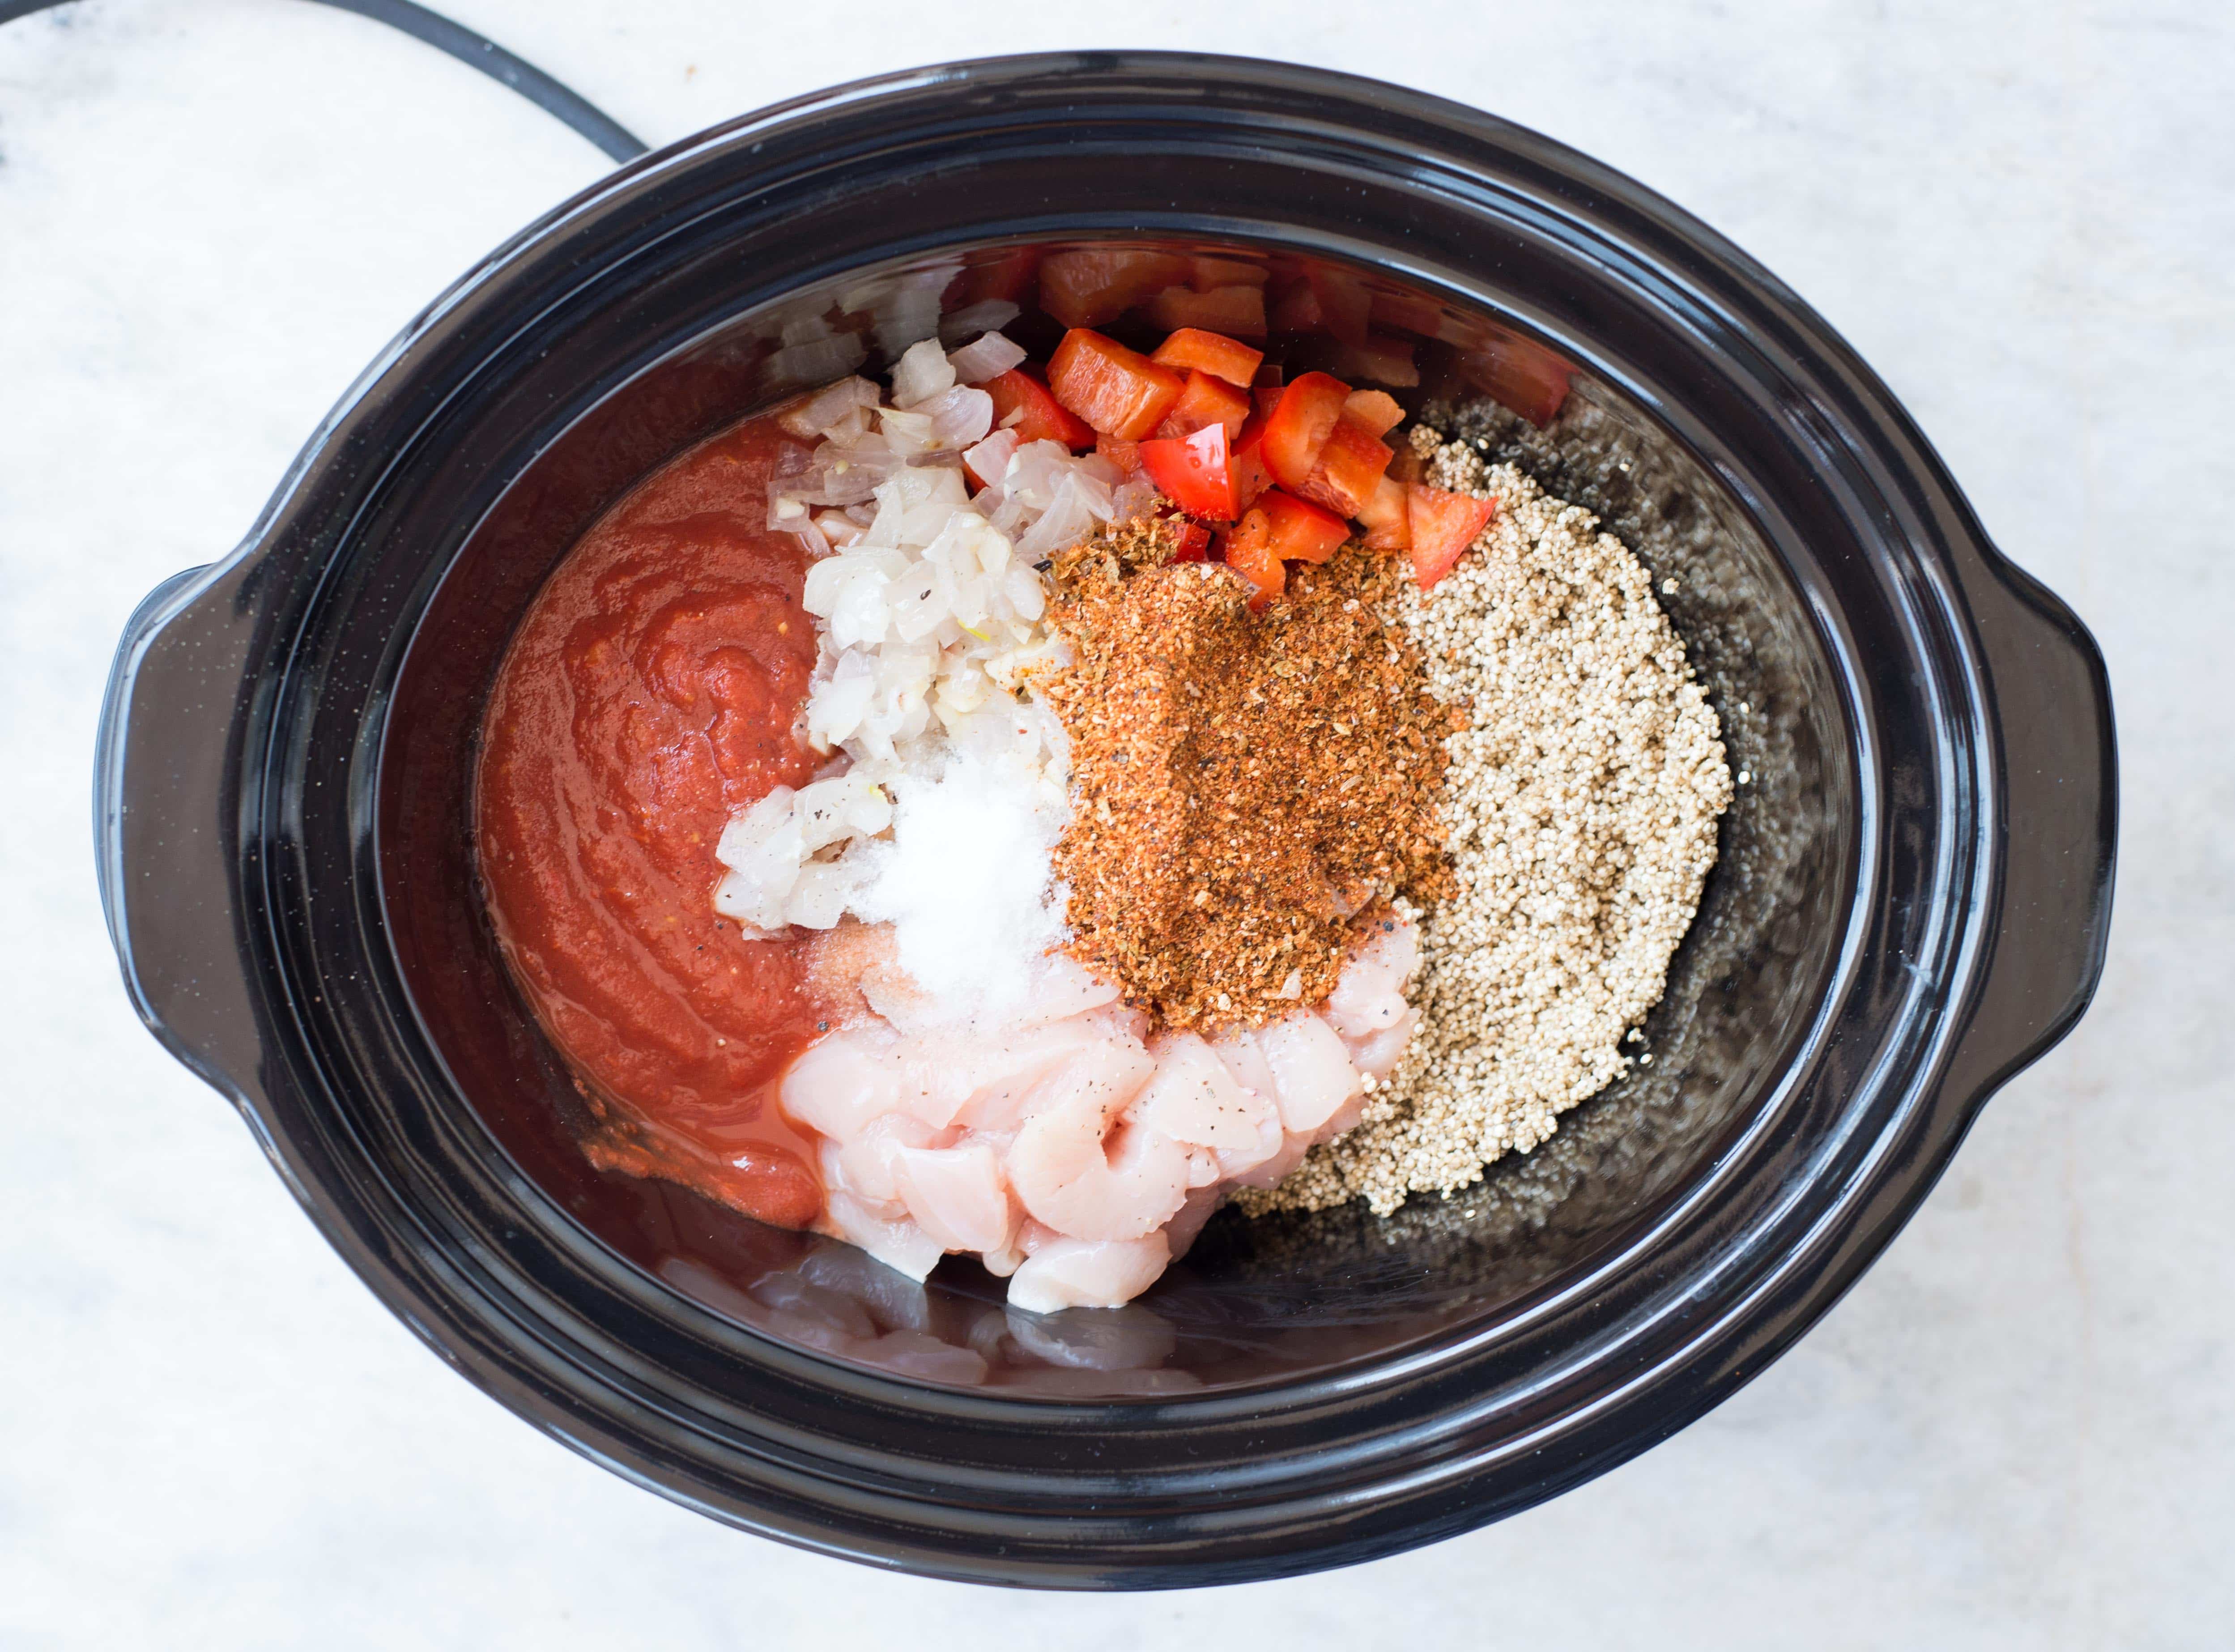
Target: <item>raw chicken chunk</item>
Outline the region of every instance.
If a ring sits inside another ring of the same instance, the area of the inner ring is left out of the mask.
[[[1131,1301],[1154,1282],[1169,1263],[1170,1253],[1163,1233],[1153,1232],[1144,1237],[1124,1241],[1091,1241],[1064,1237],[1045,1244],[1027,1258],[1011,1278],[1008,1300],[1012,1306],[1032,1313],[1049,1313],[1072,1307],[1115,1308]]]
[[[1385,914],[1357,946],[1327,1003],[1252,1030],[1162,1034],[1145,1043],[1146,1016],[1118,1002],[1118,988],[1063,958],[1050,959],[1035,1000],[996,1026],[923,1024],[906,980],[888,980],[890,954],[870,927],[839,930],[849,974],[863,982],[861,1011],[797,1058],[778,1089],[786,1113],[822,1137],[819,1157],[829,1201],[822,1228],[917,1281],[948,1250],[975,1254],[995,1275],[1008,1277],[1011,1306],[1026,1313],[1122,1303],[1147,1288],[1195,1238],[1234,1185],[1269,1187],[1290,1173],[1312,1147],[1352,1127],[1361,1113],[1367,1081],[1392,1072],[1418,1019],[1403,995],[1418,963],[1417,934],[1401,914]],[[908,1004],[897,1024],[876,1011],[895,1001]]]

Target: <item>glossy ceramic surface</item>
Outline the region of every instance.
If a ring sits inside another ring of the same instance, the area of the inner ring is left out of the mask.
[[[2094,985],[2108,914],[2115,792],[2107,692],[2095,650],[2072,615],[1988,547],[1945,473],[1881,385],[1805,307],[1734,249],[1633,183],[1517,128],[1394,88],[1275,65],[1151,55],[1000,60],[874,82],[748,117],[635,164],[527,232],[442,298],[374,365],[308,448],[242,551],[153,594],[127,632],[103,731],[97,806],[104,893],[128,981],[157,1035],[239,1105],[321,1229],[377,1293],[462,1372],[580,1451],[710,1514],[789,1540],[945,1576],[1074,1587],[1196,1584],[1321,1567],[1432,1539],[1549,1497],[1654,1443],[1713,1405],[1806,1328],[1899,1229],[1993,1087],[2069,1027]],[[565,1135],[566,1079],[503,977],[473,895],[464,826],[479,698],[520,610],[570,540],[628,483],[696,436],[844,366],[808,344],[809,317],[849,317],[871,364],[922,335],[1004,249],[1118,239],[1334,266],[1363,277],[1426,336],[1431,390],[1466,391],[1471,368],[1517,331],[1576,364],[1573,404],[1549,434],[1506,418],[1486,438],[1604,517],[1653,567],[1747,773],[1701,913],[1647,1031],[1655,1062],[1570,1116],[1556,1140],[1452,1202],[1248,1224],[1229,1216],[1143,1304],[1117,1314],[1006,1315],[994,1282],[952,1262],[921,1292],[844,1249],[766,1230],[677,1192],[592,1174]]]

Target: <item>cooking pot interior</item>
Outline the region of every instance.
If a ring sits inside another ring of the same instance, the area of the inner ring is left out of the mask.
[[[1450,410],[1492,458],[1515,460],[1557,495],[1593,509],[1648,566],[1722,722],[1732,770],[1747,777],[1721,825],[1719,860],[1629,1075],[1569,1113],[1548,1144],[1493,1165],[1478,1185],[1377,1218],[1361,1206],[1249,1220],[1224,1210],[1148,1295],[1128,1308],[1039,1317],[1005,1310],[1001,1282],[954,1257],[921,1287],[836,1242],[765,1227],[674,1186],[593,1170],[573,1144],[582,1108],[567,1071],[509,981],[477,893],[471,850],[471,777],[480,709],[507,640],[539,585],[586,526],[637,480],[693,441],[796,391],[852,371],[879,373],[909,344],[938,330],[952,345],[994,324],[1042,353],[1061,329],[1037,308],[1033,257],[1060,247],[988,246],[837,273],[786,298],[672,340],[545,446],[465,539],[429,605],[397,679],[377,785],[383,913],[404,989],[457,1094],[516,1170],[522,1220],[593,1238],[612,1267],[646,1269],[682,1294],[768,1336],[925,1381],[1044,1395],[1158,1393],[1279,1380],[1373,1359],[1520,1314],[1602,1266],[1701,1179],[1773,1090],[1830,979],[1853,872],[1858,783],[1832,669],[1799,588],[1727,490],[1635,400],[1578,367],[1559,415],[1542,429],[1498,403],[1559,348],[1506,318],[1460,309],[1386,273],[1241,244],[1127,242],[1151,284],[1206,256],[1236,260],[1288,292],[1315,275],[1381,338],[1409,347],[1418,382],[1388,386],[1411,410]],[[1275,330],[1275,358],[1360,374],[1354,341]],[[1154,341],[1155,296],[1148,291],[1104,329],[1137,344]]]

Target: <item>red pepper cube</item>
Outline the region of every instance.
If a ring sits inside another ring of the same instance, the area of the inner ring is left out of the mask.
[[[1446,574],[1492,519],[1496,507],[1495,500],[1482,500],[1415,482],[1407,487],[1409,547],[1417,584],[1426,591]]]
[[[1221,547],[1224,560],[1256,588],[1248,605],[1254,610],[1261,610],[1284,589],[1286,573],[1282,560],[1275,550],[1270,521],[1264,511],[1252,508],[1222,538]]]
[[[1170,334],[1151,356],[1155,362],[1175,369],[1201,371],[1225,383],[1245,390],[1254,383],[1264,353],[1216,332],[1185,325]],[[1262,289],[1248,289],[1258,294],[1262,304]]]
[[[1185,384],[1181,376],[1098,332],[1075,326],[1063,337],[1048,365],[1048,384],[1058,403],[1102,434],[1137,442],[1150,436],[1180,397]]]
[[[1274,484],[1274,479],[1263,458],[1262,445],[1266,418],[1262,414],[1254,415],[1233,445],[1233,468],[1237,509],[1245,511]]]
[[[1409,503],[1406,485],[1386,474],[1378,482],[1373,497],[1356,514],[1358,521],[1366,530],[1364,542],[1370,550],[1404,551],[1410,549]]]
[[[1273,549],[1281,560],[1324,563],[1351,537],[1351,528],[1345,521],[1312,504],[1275,488],[1261,496],[1252,514],[1262,513],[1268,520]]]
[[[1190,515],[1217,521],[1232,521],[1240,514],[1225,426],[1213,423],[1186,437],[1157,439],[1139,444],[1142,468],[1162,492]]]
[[[1190,521],[1183,527],[1177,547],[1171,560],[1175,563],[1198,562],[1206,560],[1211,542],[1211,531],[1201,523]]]
[[[1308,371],[1285,387],[1267,423],[1263,449],[1267,463],[1276,481],[1283,487],[1296,488],[1308,480],[1321,452],[1339,421],[1350,388],[1328,374]]]
[[[1309,475],[1295,492],[1342,518],[1354,517],[1371,497],[1393,457],[1393,450],[1346,412],[1332,429]]]
[[[1053,439],[1077,451],[1094,446],[1096,431],[1062,406],[1031,369],[1019,365],[980,385],[993,399],[995,427],[1014,429],[1020,442]]]
[[[1130,476],[1141,470],[1139,444],[1105,436],[1098,436],[1093,443],[1094,451],[1112,462],[1122,472]]]
[[[1249,393],[1202,370],[1190,370],[1183,394],[1155,433],[1160,437],[1184,436],[1213,423],[1223,425],[1230,439],[1237,437],[1251,410]]]
[[[1364,426],[1377,438],[1386,435],[1403,422],[1405,416],[1403,408],[1384,390],[1368,389],[1353,390],[1346,401],[1343,416]]]

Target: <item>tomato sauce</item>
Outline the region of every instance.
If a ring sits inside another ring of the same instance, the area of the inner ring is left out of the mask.
[[[600,1166],[678,1181],[763,1221],[803,1228],[823,1210],[811,1137],[783,1118],[774,1097],[775,1080],[816,1031],[801,941],[749,939],[711,904],[722,872],[714,850],[730,814],[781,784],[802,785],[819,764],[794,732],[816,654],[814,624],[799,605],[805,560],[796,538],[765,528],[768,475],[785,436],[765,416],[740,424],[675,458],[632,491],[587,531],[538,594],[501,664],[484,719],[475,808],[478,860],[498,939],[540,1020],[574,1066],[600,1127],[583,1145]]]

